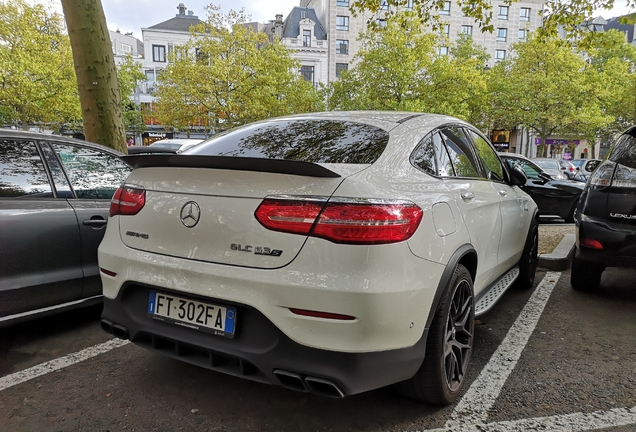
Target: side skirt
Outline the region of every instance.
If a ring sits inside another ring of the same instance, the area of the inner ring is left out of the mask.
[[[512,285],[519,275],[520,271],[518,265],[512,268],[491,285],[481,292],[475,302],[475,318],[482,315],[489,311]]]

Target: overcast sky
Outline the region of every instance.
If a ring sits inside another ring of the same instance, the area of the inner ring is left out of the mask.
[[[294,6],[299,6],[300,0],[217,0],[211,1],[207,0],[101,0],[106,17],[108,28],[113,31],[118,29],[123,33],[132,31],[135,37],[141,40],[141,28],[146,28],[167,20],[175,16],[178,12],[177,7],[179,3],[183,2],[185,6],[202,20],[206,18],[205,6],[213,3],[221,6],[224,14],[231,9],[238,10],[245,7],[245,12],[252,17],[252,21],[265,22],[274,19],[277,13],[282,13],[285,18]]]

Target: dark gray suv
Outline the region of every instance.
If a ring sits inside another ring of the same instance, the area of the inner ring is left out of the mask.
[[[132,169],[119,159],[122,154],[104,146],[58,136],[0,129],[0,326],[76,307],[101,302],[101,286],[97,262],[97,248],[104,234],[112,195],[129,174]]]
[[[571,282],[574,289],[581,290],[594,290],[599,286],[602,273],[606,267],[619,267],[636,268],[636,126],[633,126],[621,135],[611,148],[605,158],[592,174],[587,183],[579,203],[576,219],[576,253],[571,270]]]

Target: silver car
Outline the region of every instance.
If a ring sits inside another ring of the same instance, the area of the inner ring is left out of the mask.
[[[536,158],[531,160],[542,169],[548,173],[554,179],[558,179],[560,180],[569,178],[569,176],[564,173],[564,171],[559,162],[559,160],[551,158]]]

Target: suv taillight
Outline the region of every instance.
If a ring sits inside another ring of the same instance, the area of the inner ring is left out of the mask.
[[[327,198],[306,200],[266,198],[255,212],[256,219],[265,227],[272,230],[323,238],[336,243],[347,244],[386,244],[404,241],[412,236],[422,219],[423,211],[412,202],[399,200],[372,200],[364,201],[342,198],[326,202]]]
[[[618,188],[636,188],[636,170],[614,162],[609,161],[605,161],[594,171],[590,179],[590,183],[593,185],[602,186],[610,186]]]
[[[115,215],[135,215],[145,206],[145,195],[146,191],[142,188],[136,187],[136,188],[125,186],[121,186],[115,193],[111,201],[109,214],[111,217]]]
[[[606,161],[601,164],[597,168],[592,174],[589,180],[590,184],[596,186],[610,186],[612,180],[613,174],[615,167],[615,163],[610,161]]]

